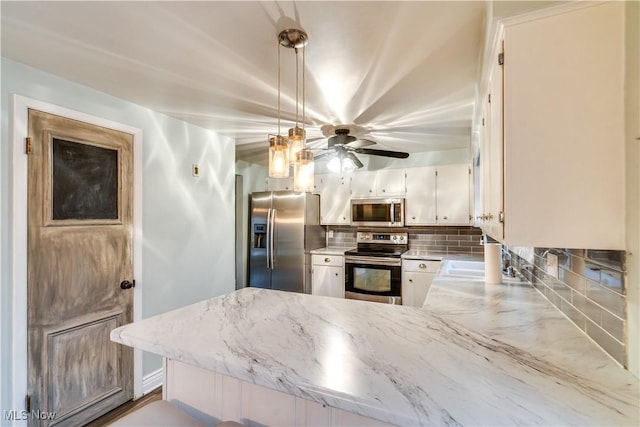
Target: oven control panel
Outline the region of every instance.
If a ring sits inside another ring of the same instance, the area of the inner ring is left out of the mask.
[[[357,232],[357,243],[372,243],[385,244],[404,245],[408,244],[408,233],[402,232],[383,233],[375,232]]]

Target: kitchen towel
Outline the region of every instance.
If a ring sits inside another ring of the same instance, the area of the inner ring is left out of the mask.
[[[501,244],[497,243],[486,243],[484,247],[485,275],[485,282],[488,284],[498,284],[502,282],[501,255]]]

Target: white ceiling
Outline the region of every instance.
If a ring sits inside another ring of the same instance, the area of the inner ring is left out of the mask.
[[[295,22],[310,35],[306,51],[306,128],[309,139],[322,137],[321,125],[357,124],[368,131],[364,136],[380,143],[377,148],[417,152],[468,147],[487,3],[482,1],[352,2],[309,1],[109,2],[1,2],[2,55],[26,64],[236,139],[238,159],[264,163],[266,159],[267,134],[277,132],[277,33]],[[283,134],[295,118],[295,66],[293,49],[281,48]],[[322,139],[315,146],[326,144]]]

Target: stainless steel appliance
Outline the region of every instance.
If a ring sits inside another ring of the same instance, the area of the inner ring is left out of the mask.
[[[401,304],[401,254],[408,250],[408,234],[403,232],[357,232],[357,249],[345,252],[345,298],[357,299],[394,304]]]
[[[248,270],[248,286],[305,293],[310,293],[311,279],[311,259],[310,250],[325,246],[325,232],[319,221],[319,196],[307,193],[297,193],[289,191],[256,192],[250,195],[250,236]]]
[[[390,198],[385,199],[351,199],[351,226],[378,227],[404,227],[404,199],[400,198]]]

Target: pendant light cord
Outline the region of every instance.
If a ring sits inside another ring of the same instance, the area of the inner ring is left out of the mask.
[[[297,129],[298,125],[298,120],[299,104],[298,100],[299,80],[299,65],[298,48],[295,48],[295,52],[296,72],[296,117],[295,126]]]
[[[278,136],[280,136],[281,128],[280,130],[281,112],[281,101],[280,99],[281,95],[280,80],[281,82],[280,51],[280,43],[278,43],[277,46],[278,69],[277,77],[277,81],[278,103]]]
[[[305,72],[306,66],[305,62],[306,52],[306,47],[307,46],[303,47],[302,80],[302,127],[304,130],[305,126],[305,104],[306,106],[305,97]]]

